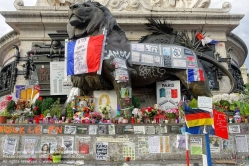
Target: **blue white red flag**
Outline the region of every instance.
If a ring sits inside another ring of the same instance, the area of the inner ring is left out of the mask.
[[[203,46],[205,46],[207,44],[215,44],[219,42],[219,41],[212,39],[206,36],[204,36],[200,33],[197,33],[196,35],[197,39],[201,41]]]
[[[201,81],[205,81],[203,70],[198,68],[190,68],[192,69],[187,69],[188,82]]]
[[[68,42],[67,52],[67,75],[74,75],[78,74],[89,73],[97,72],[102,69],[100,69],[102,61],[102,50],[104,38],[104,35],[100,35],[96,36],[93,36],[84,38],[76,39],[78,40]]]

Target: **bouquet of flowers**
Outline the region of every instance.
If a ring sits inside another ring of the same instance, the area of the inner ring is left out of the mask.
[[[159,110],[152,107],[148,107],[145,111],[144,114],[150,118],[152,121],[154,118],[154,116],[158,114]]]
[[[102,116],[98,113],[100,112],[92,112],[89,117],[92,119],[101,120],[102,118]]]
[[[101,106],[99,107],[100,111],[105,117],[107,119],[109,115],[110,112],[111,114],[111,106],[109,105],[104,105],[106,106]]]
[[[165,116],[170,119],[175,118],[177,118],[179,116],[179,112],[177,108],[171,108],[173,109],[169,109],[165,111]]]
[[[19,110],[24,110],[26,108],[26,104],[27,104],[25,100],[18,100],[16,104],[16,109]]]

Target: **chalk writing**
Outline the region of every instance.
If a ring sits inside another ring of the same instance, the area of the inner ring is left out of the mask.
[[[141,76],[145,78],[152,77],[161,77],[166,73],[166,69],[161,68],[153,66],[145,66],[141,65],[143,66],[139,66],[139,76]]]
[[[130,52],[123,51],[119,50],[121,51],[117,51],[109,50],[107,56],[106,54],[104,58],[106,59],[110,59],[112,57],[116,58],[117,57],[128,59],[129,59],[130,55]]]

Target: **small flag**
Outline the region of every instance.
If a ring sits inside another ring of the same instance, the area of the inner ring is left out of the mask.
[[[184,110],[185,114],[186,123],[188,127],[188,128],[197,126],[208,125],[213,125],[213,119],[211,117],[210,112],[200,109],[192,109],[188,107],[186,107],[188,108]]]
[[[228,139],[228,129],[227,125],[226,114],[218,111],[217,110],[213,110],[214,121],[214,125],[215,135],[219,137],[224,139]]]
[[[196,35],[197,39],[201,41],[203,46],[205,46],[207,44],[215,44],[219,42],[220,41],[214,40],[206,36],[204,36],[200,33],[197,33]]]
[[[188,74],[187,72],[188,78],[188,82],[201,81],[205,81],[203,70],[198,68],[191,68],[187,70]]]
[[[67,66],[67,75],[73,75],[87,73],[97,72],[100,68],[102,61],[102,50],[104,38],[104,35],[100,35],[96,36],[93,36],[84,38],[76,39],[78,40],[68,42]]]

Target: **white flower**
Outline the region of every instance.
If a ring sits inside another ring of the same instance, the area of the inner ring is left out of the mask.
[[[222,94],[222,100],[226,100],[229,101],[230,99],[230,95],[228,94]]]
[[[221,101],[222,97],[221,95],[214,95],[213,98],[213,102],[215,103]]]

